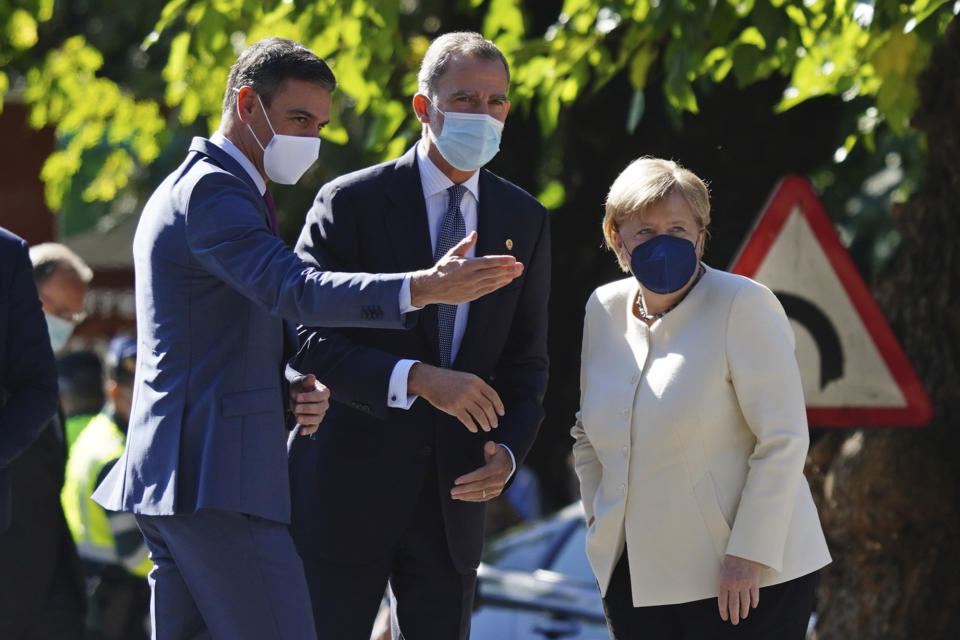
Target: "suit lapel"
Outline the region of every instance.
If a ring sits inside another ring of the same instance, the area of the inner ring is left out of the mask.
[[[408,272],[426,268],[434,264],[424,196],[416,158],[416,147],[414,146],[398,159],[394,167],[392,179],[386,191],[389,204],[382,213],[388,241],[394,251],[398,271]],[[439,361],[436,305],[429,305],[420,312],[418,328],[431,348],[435,363]]]
[[[488,172],[482,169],[479,178],[479,201],[477,221],[478,237],[475,256],[509,254],[504,242],[509,237],[507,216],[500,210],[500,202],[493,188]],[[469,311],[466,329],[453,368],[467,368],[458,364],[468,365],[476,350],[484,348],[483,336],[490,319],[495,310],[496,295],[493,293],[471,302]]]

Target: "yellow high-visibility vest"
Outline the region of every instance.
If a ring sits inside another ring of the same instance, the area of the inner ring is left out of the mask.
[[[106,511],[90,497],[96,487],[97,479],[104,466],[120,457],[125,443],[125,435],[107,414],[99,413],[87,424],[70,448],[61,499],[67,522],[81,557],[102,563],[122,566],[135,575],[145,577],[152,567],[152,561],[148,558],[138,558],[136,564],[132,566],[117,552],[115,538],[109,524]]]

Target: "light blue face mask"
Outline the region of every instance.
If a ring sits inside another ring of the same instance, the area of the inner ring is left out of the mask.
[[[53,352],[58,353],[65,347],[74,330],[74,324],[69,321],[52,314],[44,313],[51,345]]]
[[[452,112],[442,112],[434,105],[435,110],[444,116],[443,126],[439,136],[431,131],[436,145],[444,159],[457,169],[463,171],[476,171],[490,161],[498,153],[504,123],[490,116],[483,114]]]

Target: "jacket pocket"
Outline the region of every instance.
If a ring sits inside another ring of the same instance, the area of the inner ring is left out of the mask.
[[[271,387],[225,394],[221,399],[221,415],[226,418],[275,411],[280,397],[280,390],[276,387]]]
[[[731,533],[731,529],[719,505],[712,475],[708,472],[701,477],[694,487],[694,493],[702,518],[719,557],[722,558],[725,554]]]

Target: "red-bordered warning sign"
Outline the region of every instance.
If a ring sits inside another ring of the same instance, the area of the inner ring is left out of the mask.
[[[922,426],[933,417],[932,404],[865,283],[839,239],[837,233],[807,179],[791,175],[778,184],[729,270],[761,282],[777,294],[792,323],[797,340],[796,348],[810,425],[831,427]]]

